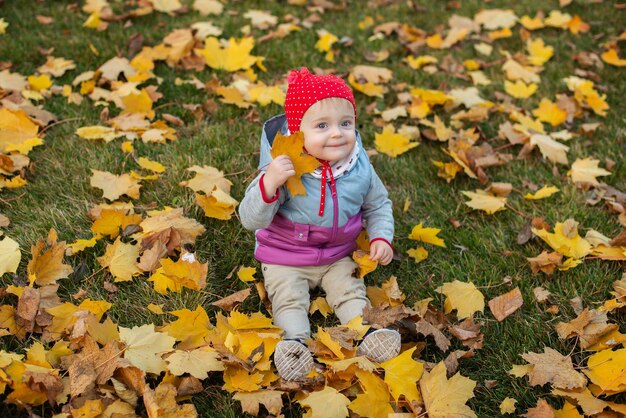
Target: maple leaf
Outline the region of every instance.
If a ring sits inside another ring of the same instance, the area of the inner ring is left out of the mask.
[[[518,401],[514,399],[509,397],[506,397],[501,403],[499,407],[500,409],[501,414],[511,414],[515,412],[515,405]]]
[[[555,140],[551,137],[547,135],[537,134],[533,134],[530,138],[531,145],[537,145],[539,148],[543,156],[553,163],[568,164],[567,153],[569,147]]]
[[[274,390],[263,390],[248,393],[244,392],[237,392],[233,397],[233,399],[240,401],[241,405],[243,411],[254,416],[258,416],[260,403],[264,406],[271,415],[279,416],[283,405],[282,396],[282,392]]]
[[[234,212],[236,207],[239,202],[220,189],[216,189],[208,196],[199,194],[195,194],[196,202],[204,211],[205,216],[212,218],[223,220],[229,220]]]
[[[363,278],[369,273],[375,270],[378,265],[378,261],[372,260],[370,258],[370,254],[367,252],[361,250],[353,251],[352,258],[357,264],[359,273],[358,274],[358,278]]]
[[[176,316],[178,319],[162,327],[159,331],[164,331],[181,342],[177,348],[182,349],[189,349],[199,347],[205,344],[204,338],[208,335],[211,325],[210,320],[206,312],[200,305],[193,311],[186,309],[171,311],[170,313]]]
[[[137,265],[137,260],[139,256],[139,247],[136,245],[122,243],[119,236],[113,244],[108,244],[104,255],[98,258],[98,260],[103,267],[108,267],[116,282],[132,280],[133,276],[141,273],[141,271]]]
[[[242,266],[238,269],[237,274],[237,276],[240,280],[244,282],[248,282],[255,281],[256,279],[253,274],[256,274],[256,268],[254,267],[246,267]]]
[[[271,156],[275,158],[281,155],[287,155],[290,159],[294,167],[296,174],[287,179],[286,186],[292,196],[301,195],[306,195],[306,190],[301,180],[302,175],[314,171],[320,164],[316,158],[308,154],[303,151],[304,143],[304,134],[301,132],[296,132],[289,136],[284,136],[278,132],[275,138],[270,151]]]
[[[328,304],[325,297],[319,297],[311,301],[309,308],[309,314],[311,315],[318,311],[326,318],[330,314],[333,312],[332,308]]]
[[[401,134],[396,132],[392,125],[387,125],[380,134],[375,133],[375,145],[377,150],[391,157],[396,157],[419,145],[419,142],[413,142],[408,138]]]
[[[187,373],[199,379],[207,379],[209,371],[224,371],[224,366],[220,360],[218,352],[207,346],[190,351],[176,350],[166,358],[168,365],[168,370],[173,374],[177,376]]]
[[[114,139],[123,135],[121,132],[117,132],[116,129],[109,127],[96,125],[94,126],[87,126],[76,129],[76,134],[80,137],[86,139],[94,140],[101,139],[108,143],[114,140]]]
[[[197,192],[201,191],[208,196],[217,188],[220,189],[226,193],[230,193],[232,182],[225,178],[223,172],[214,167],[203,165],[205,166],[196,166],[188,167],[187,171],[195,172],[197,174],[190,180],[182,182],[179,185],[188,187]]]
[[[82,350],[78,353],[63,358],[63,364],[67,368],[70,379],[70,392],[72,396],[76,396],[86,393],[93,393],[96,384],[101,385],[106,383],[112,376],[115,370],[119,365],[120,356],[123,352],[118,347],[116,342],[107,343],[101,350],[98,345],[91,337],[87,336],[83,341]]]
[[[538,87],[536,83],[525,84],[522,80],[518,80],[514,83],[505,80],[504,84],[506,92],[510,95],[515,98],[525,99],[533,95],[536,91]]]
[[[579,346],[583,349],[587,349],[597,343],[607,335],[619,329],[616,324],[609,324],[606,313],[596,310],[590,310],[586,307],[576,318],[569,322],[559,322],[555,327],[560,338],[564,340],[569,338],[578,337]]]
[[[585,256],[591,252],[591,244],[586,240],[579,236],[577,228],[578,223],[571,218],[562,223],[558,222],[554,228],[554,232],[552,233],[544,229],[531,228],[531,231],[545,242],[556,251],[563,255],[577,259]]]
[[[555,103],[546,98],[542,98],[540,102],[539,107],[533,110],[531,113],[541,121],[549,123],[554,127],[560,125],[566,121],[568,114],[565,110],[562,109]]]
[[[466,283],[456,280],[452,282],[445,283],[435,291],[446,295],[446,300],[444,304],[445,313],[449,313],[456,308],[458,318],[463,319],[468,318],[478,311],[483,312],[484,308],[484,297],[480,291],[476,288],[474,284],[470,282]]]
[[[191,404],[178,405],[176,399],[177,391],[174,385],[163,381],[154,391],[150,389],[146,389],[143,395],[144,404],[149,418],[197,418],[198,415],[195,406]]]
[[[530,263],[532,272],[535,273],[541,271],[546,274],[551,275],[554,271],[554,269],[562,265],[562,261],[563,255],[556,252],[548,253],[547,251],[543,251],[541,254],[536,257],[528,257],[527,259]]]
[[[93,174],[90,180],[90,186],[99,188],[103,190],[103,197],[112,201],[116,200],[123,195],[127,195],[131,198],[135,199],[139,198],[139,190],[141,186],[137,180],[132,179],[129,174],[123,174],[119,176],[111,173],[92,169]]]
[[[541,66],[550,59],[553,55],[554,51],[553,47],[545,45],[543,39],[539,38],[534,40],[529,38],[526,43],[526,47],[529,53],[529,60],[530,64],[537,66]]]
[[[46,312],[53,317],[51,324],[47,326],[45,330],[44,339],[49,338],[56,339],[72,325],[78,320],[77,312],[84,311],[88,311],[95,315],[98,322],[104,313],[111,308],[112,304],[105,301],[93,301],[88,297],[78,306],[73,305],[72,303],[66,302],[62,304],[46,308]]]
[[[474,209],[482,210],[489,214],[493,214],[498,211],[505,209],[506,201],[506,197],[495,196],[483,190],[477,189],[476,192],[464,191],[460,192],[472,200],[465,202],[466,205]]]
[[[527,418],[554,418],[555,414],[554,410],[544,399],[541,399],[537,402],[537,406],[533,408],[529,408],[526,414],[521,415]]]
[[[0,152],[7,152],[9,147],[21,144],[37,136],[39,128],[24,111],[20,110],[12,111],[6,108],[2,108],[0,111]]]
[[[575,183],[588,183],[596,186],[600,184],[595,177],[611,175],[611,172],[599,167],[599,160],[587,157],[589,158],[578,159],[572,164],[571,168],[567,173]]]
[[[165,167],[161,164],[155,161],[150,160],[144,157],[140,157],[137,159],[137,163],[143,168],[151,171],[158,174],[162,173],[165,171]]]
[[[457,373],[449,381],[446,377],[446,367],[444,363],[440,362],[432,369],[430,373],[425,372],[420,381],[420,389],[429,418],[443,418],[455,416],[469,417],[476,418],[476,414],[465,404],[469,398],[473,397],[473,390],[476,385],[474,381]]]
[[[183,208],[175,208],[177,209],[166,210],[153,213],[150,217],[143,220],[140,224],[141,232],[132,237],[142,241],[155,234],[158,234],[170,228],[176,230],[180,237],[180,244],[194,243],[197,237],[205,231],[205,227],[194,219],[182,216],[183,212]]]
[[[303,407],[309,409],[310,413],[308,416],[311,418],[344,418],[349,416],[349,412],[347,406],[351,404],[349,399],[331,386],[325,386],[323,390],[312,392],[299,402]]]
[[[373,418],[387,416],[393,412],[390,403],[390,395],[384,381],[372,373],[357,369],[356,374],[363,393],[356,396],[355,400],[350,403],[349,408],[360,416]]]
[[[421,247],[413,248],[407,250],[407,253],[410,257],[414,258],[416,263],[419,263],[427,259],[429,254],[427,250],[423,247],[419,246]]]
[[[578,372],[574,370],[571,358],[569,356],[565,356],[549,347],[544,347],[544,353],[533,353],[531,352],[520,355],[527,361],[534,366],[528,375],[531,386],[543,385],[550,382],[554,387],[559,388],[567,389],[584,387],[587,382],[584,376]]]
[[[493,30],[501,28],[510,28],[514,26],[518,19],[513,10],[507,9],[508,10],[498,9],[488,9],[486,10],[482,10],[474,16],[474,22],[481,25],[488,30]]]
[[[204,49],[195,49],[196,54],[205,58],[205,61],[208,66],[215,69],[222,69],[226,71],[233,72],[250,68],[252,65],[261,63],[263,59],[262,57],[250,55],[251,50],[254,48],[254,38],[250,36],[240,39],[238,42],[235,38],[230,38],[227,43],[228,47],[222,47],[216,37],[209,37],[205,39],[205,45]]]
[[[316,49],[321,52],[326,52],[325,59],[330,62],[334,62],[334,54],[332,50],[332,45],[338,41],[338,38],[330,32],[323,30],[317,31],[318,39],[315,45]]]
[[[381,364],[381,366],[385,371],[385,376],[384,381],[389,387],[393,398],[397,401],[401,395],[404,395],[405,399],[409,401],[419,401],[421,398],[417,389],[417,381],[421,378],[424,368],[423,364],[412,359],[412,355],[416,349],[414,346],[412,349],[408,350],[393,358]]]
[[[8,237],[4,237],[4,238],[0,243],[0,277],[6,273],[15,273],[19,265],[21,258],[21,252],[19,246],[17,242]]]
[[[115,238],[119,235],[120,230],[124,230],[127,226],[140,223],[142,219],[141,215],[132,213],[132,209],[120,208],[109,209],[103,208],[91,227],[91,231],[95,234],[100,235],[108,235],[111,239]]]
[[[120,340],[126,344],[126,348],[124,352],[124,357],[132,364],[147,373],[152,373],[159,374],[166,369],[166,364],[161,355],[172,350],[176,339],[164,333],[155,332],[153,323],[140,326],[136,326],[132,328],[119,327]]]
[[[446,247],[444,240],[438,237],[437,234],[442,230],[437,228],[424,228],[421,223],[413,227],[413,228],[408,237],[413,240],[420,241],[442,247]]]
[[[549,197],[558,192],[560,192],[558,188],[554,186],[548,186],[546,185],[533,194],[532,193],[528,193],[524,195],[525,200],[526,199],[536,200],[543,199]]]
[[[488,305],[495,318],[500,322],[517,310],[522,307],[523,301],[521,293],[518,287],[489,301]]]
[[[603,61],[611,65],[621,67],[626,66],[626,59],[623,59],[619,58],[617,49],[612,48],[600,54]]]
[[[206,16],[210,14],[220,15],[222,13],[224,6],[219,1],[215,0],[195,0],[193,4],[193,9],[197,10],[202,16]],[[200,37],[203,39],[204,37]]]

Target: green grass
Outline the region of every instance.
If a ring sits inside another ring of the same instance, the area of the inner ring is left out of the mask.
[[[518,413],[536,405],[537,399],[547,397],[556,408],[561,401],[550,397],[548,387],[530,387],[525,379],[515,379],[506,374],[513,364],[524,363],[519,354],[549,346],[565,354],[574,349],[575,358],[582,358],[572,341],[559,341],[553,326],[575,316],[567,300],[579,295],[590,308],[609,297],[610,284],[621,277],[624,264],[589,259],[577,268],[548,277],[532,274],[526,259],[548,248],[536,239],[521,247],[514,242],[526,220],[509,209],[489,216],[464,206],[461,191],[484,187],[463,175],[448,184],[438,177],[430,159],[448,160],[440,145],[424,139],[419,147],[394,159],[381,154],[371,159],[394,201],[397,249],[402,259],[367,276],[367,284],[379,284],[395,274],[410,304],[430,296],[436,306],[443,306],[443,298],[434,289],[453,280],[474,281],[488,300],[518,285],[524,297],[524,307],[499,324],[488,311],[477,316],[485,336],[484,348],[460,363],[460,373],[479,382],[470,405],[481,418],[499,415],[498,405],[507,395],[518,400]],[[174,86],[174,79],[195,76],[205,82],[216,76],[226,84],[231,76],[223,71],[182,71],[158,62],[155,73],[164,80],[158,90],[165,95],[156,105],[169,104],[158,111],[177,115],[186,121],[175,142],[162,145],[135,143],[136,154],[160,161],[169,168],[158,182],[144,182],[136,206],[185,206],[187,215],[200,220],[208,230],[195,243],[199,260],[210,263],[206,288],[199,292],[184,289],[181,294],[158,295],[142,277],[119,285],[120,291],[110,296],[101,285],[111,277],[105,270],[95,274],[104,244],[68,259],[77,271],[58,290],[63,300],[73,301],[71,295],[82,287],[92,299],[107,299],[114,304],[108,315],[122,327],[146,323],[161,324],[167,320],[144,309],[150,303],[162,304],[165,311],[203,306],[213,318],[217,309],[210,303],[245,287],[240,281],[227,277],[238,265],[258,265],[253,257],[254,235],[242,228],[236,217],[227,222],[205,218],[193,202],[193,193],[177,183],[192,176],[185,169],[193,165],[210,165],[232,174],[232,195],[240,201],[246,188],[245,180],[256,170],[260,125],[244,120],[248,111],[224,104],[190,86]],[[119,148],[120,139],[108,144],[87,142],[73,134],[78,127],[97,124],[100,111],[88,98],[80,105],[69,105],[63,97],[55,96],[44,101],[44,108],[56,114],[62,122],[47,131],[46,144],[31,151],[26,188],[1,191],[0,211],[12,221],[5,234],[19,242],[23,254],[18,276],[24,281],[30,246],[54,227],[62,240],[70,242],[91,236],[87,210],[102,201],[100,190],[90,187],[91,168],[119,173],[138,168]],[[140,32],[149,46],[157,45],[170,31],[208,20],[224,30],[222,37],[241,37],[240,28],[249,22],[242,17],[247,9],[269,10],[279,18],[289,13],[304,20],[309,14],[304,8],[276,2],[248,1],[228,2],[226,9],[239,13],[204,18],[193,12],[175,17],[155,13],[125,22],[112,22],[106,31],[98,32],[81,27],[87,16],[66,2],[13,1],[0,4],[0,15],[10,24],[7,34],[0,36],[0,59],[12,63],[11,71],[31,76],[46,60],[37,49],[54,47],[54,56],[75,60],[77,68],[54,80],[57,85],[67,84],[81,72],[95,69],[114,55],[126,56],[128,37]],[[377,24],[396,20],[432,32],[453,14],[471,17],[482,8],[513,8],[518,16],[559,8],[556,1],[529,0],[524,2],[490,1],[465,1],[459,10],[448,9],[445,2],[417,2],[423,11],[410,10],[402,0],[374,10],[364,2],[352,1],[347,12],[326,12],[315,28],[292,33],[287,38],[257,44],[252,53],[266,58],[267,73],[259,72],[259,78],[271,85],[299,66],[333,68],[345,75],[354,65],[365,64],[364,53],[388,48],[392,56],[378,65],[393,69],[395,81],[426,88],[470,87],[470,83],[439,72],[433,75],[411,70],[402,60],[407,54],[395,36],[368,42],[372,30],[360,31],[356,24],[367,15],[380,15]],[[611,237],[622,231],[616,216],[601,205],[585,205],[586,194],[567,181],[566,167],[558,167],[558,177],[536,149],[529,158],[486,170],[492,181],[510,182],[521,191],[523,180],[558,186],[562,192],[549,199],[531,202],[515,192],[510,199],[512,206],[529,216],[543,216],[550,225],[571,217],[580,222],[582,232],[591,227]],[[541,98],[567,92],[562,79],[573,74],[577,67],[571,56],[580,51],[602,52],[601,44],[619,35],[624,14],[609,2],[576,1],[564,11],[579,16],[591,25],[591,32],[577,36],[552,27],[533,32],[555,48],[555,56],[545,65],[538,93],[529,99],[512,101],[525,109],[535,109]],[[570,163],[579,157],[611,158],[616,164],[606,182],[623,191],[626,185],[623,98],[626,92],[622,69],[605,64],[603,69],[592,68],[600,78],[595,84],[606,93],[610,109],[605,119],[588,113],[568,128],[575,132],[582,122],[602,122],[600,127],[591,137],[570,139]],[[192,398],[201,416],[233,417],[242,415],[239,404],[221,389],[221,376],[206,379],[204,392]],[[428,248],[431,254],[425,262],[416,264],[404,254],[416,244],[406,238],[415,224],[441,228],[447,248]],[[376,128],[365,106],[375,101],[379,110],[396,105],[396,96],[391,91],[379,100],[356,93],[358,122],[366,148],[373,148]],[[340,47],[335,65],[323,60],[323,54],[315,50],[316,28],[352,38],[352,47]],[[424,48],[421,53],[461,61],[477,56],[469,39],[448,50],[435,51]],[[554,293],[551,301],[562,310],[555,316],[545,313],[545,307],[534,302],[532,288],[542,286]],[[524,50],[517,25],[513,37],[496,41],[493,55],[483,61],[498,60],[500,47],[513,53]],[[499,65],[484,70],[494,84],[478,88],[487,100],[503,88],[503,75]],[[182,104],[201,104],[214,99],[220,106],[198,122]],[[494,116],[479,125],[488,138],[495,137],[503,116]],[[21,351],[32,343],[2,336],[0,348]],[[262,121],[282,111],[278,105],[256,108]],[[423,357],[434,362],[444,357],[430,340]],[[265,309],[256,297],[243,304],[247,312]],[[53,16],[50,26],[36,23],[35,15]],[[294,403],[284,411],[290,416],[299,416],[302,411]],[[130,9],[122,0],[111,2],[119,13]],[[452,216],[463,224],[456,231],[447,220]],[[413,201],[407,213],[401,211],[407,195]],[[483,380],[498,380],[495,387],[487,390]],[[612,321],[624,324],[624,315],[611,315]],[[13,282],[9,274],[2,276],[3,286]],[[99,51],[98,57],[88,49],[91,44]],[[515,157],[520,147],[508,148]],[[254,28],[252,34],[258,38],[262,33]],[[323,323],[315,316],[314,325]],[[505,144],[497,139],[493,146]]]

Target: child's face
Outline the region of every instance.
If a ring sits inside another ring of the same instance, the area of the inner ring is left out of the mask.
[[[334,162],[346,157],[352,152],[356,141],[355,120],[355,113],[352,104],[347,100],[339,98],[329,98],[317,102],[306,111],[301,122],[300,129],[304,134],[304,146],[309,154],[319,159]]]

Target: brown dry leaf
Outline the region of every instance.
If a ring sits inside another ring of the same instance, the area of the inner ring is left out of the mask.
[[[175,386],[170,383],[163,382],[154,390],[148,389],[144,391],[143,398],[144,403],[149,418],[196,418],[197,414],[196,407],[192,404],[188,404],[178,405],[176,399],[177,391]]]
[[[382,328],[387,327],[397,321],[416,315],[416,312],[403,305],[398,306],[383,308],[372,307],[366,306],[363,311],[363,323],[370,325],[376,328]]]
[[[230,311],[240,304],[246,299],[248,298],[251,292],[251,288],[244,289],[212,303],[212,305],[216,306],[226,311]]]
[[[541,303],[545,302],[552,293],[545,289],[541,287],[537,287],[533,289],[533,293],[536,301]]]
[[[433,337],[438,348],[444,352],[446,352],[449,348],[451,343],[449,339],[436,327],[432,324],[422,319],[415,323],[415,331],[419,334],[426,336],[431,336]]]
[[[522,415],[523,416],[529,418],[556,418],[555,412],[552,408],[544,399],[540,399],[537,404],[536,408],[530,408],[527,413]]]
[[[531,257],[527,258],[530,264],[532,272],[535,273],[541,271],[546,274],[549,275],[553,274],[554,270],[562,265],[563,255],[556,252],[552,252],[544,251],[536,257]]]
[[[586,307],[575,319],[567,323],[562,322],[558,323],[555,327],[560,338],[564,340],[575,337],[578,337],[579,344],[582,349],[586,349],[600,341],[604,335],[618,329],[618,324],[608,324],[608,318],[605,312],[601,312],[597,310],[590,310]]]
[[[64,357],[62,360],[65,368],[67,368],[70,379],[70,389],[72,396],[76,396],[94,392],[96,385],[103,385],[110,379],[120,363],[120,356],[123,352],[118,346],[117,342],[113,341],[107,344],[101,349],[95,341],[90,337],[86,336],[83,341],[83,345],[82,349],[79,353]]]
[[[544,353],[536,353],[530,352],[521,355],[524,359],[534,366],[528,375],[530,384],[534,386],[550,383],[556,388],[565,389],[579,388],[584,387],[587,383],[587,379],[580,373],[575,370],[570,356],[564,356],[560,353],[549,347],[544,347]]]
[[[516,288],[504,294],[492,299],[488,303],[490,309],[496,319],[500,322],[517,310],[522,306],[523,302],[522,294],[517,286]]]
[[[15,311],[15,319],[17,324],[24,327],[29,332],[33,332],[36,317],[38,313],[41,297],[39,290],[31,287],[26,287],[23,292],[18,301],[17,307]]]

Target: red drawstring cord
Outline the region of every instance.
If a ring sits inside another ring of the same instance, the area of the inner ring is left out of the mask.
[[[320,160],[322,165],[321,184],[320,197],[319,216],[323,216],[324,214],[325,199],[326,193],[327,175],[330,179],[330,183],[331,193],[333,197],[336,197],[336,187],[334,177],[332,173],[332,169],[328,161]]]

